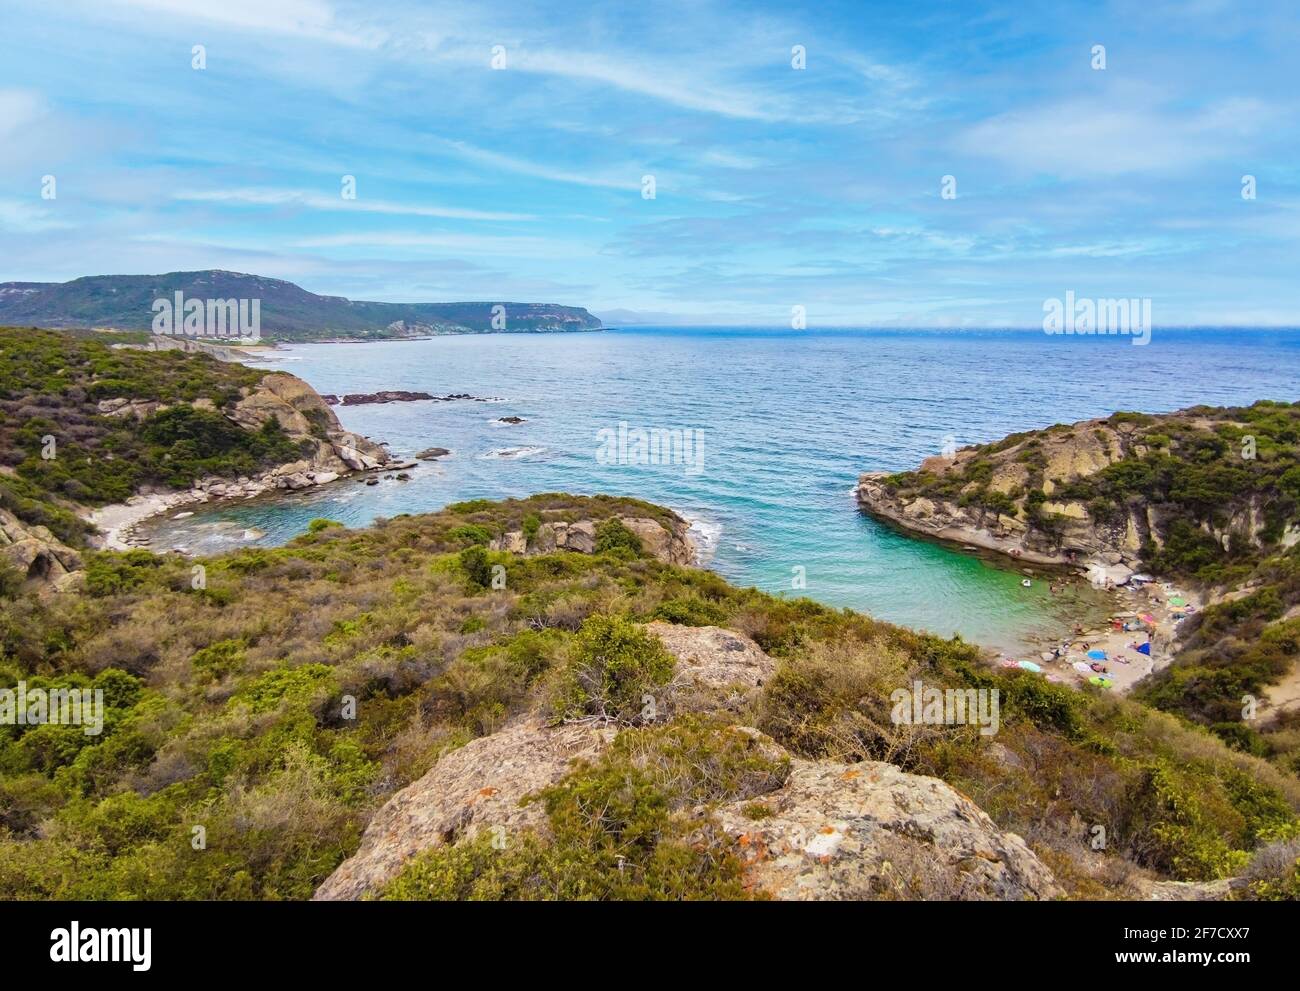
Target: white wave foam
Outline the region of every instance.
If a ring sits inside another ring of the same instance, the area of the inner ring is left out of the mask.
[[[688,522],[688,536],[695,545],[697,552],[697,565],[702,567],[708,565],[714,557],[718,549],[723,528],[722,524],[714,521],[691,517],[680,513]]]
[[[480,456],[483,459],[518,459],[544,453],[547,449],[543,446],[526,446],[522,447],[494,449]]]

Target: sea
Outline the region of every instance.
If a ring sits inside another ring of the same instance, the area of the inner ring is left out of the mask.
[[[362,528],[379,518],[430,512],[456,501],[554,492],[626,494],[670,507],[689,520],[705,565],[738,585],[860,610],[879,618],[1013,652],[1062,633],[1088,601],[1084,592],[1054,596],[1045,580],[1009,562],[906,536],[859,513],[852,491],[861,472],[907,470],[953,446],[992,441],[1012,433],[1129,410],[1160,413],[1198,405],[1246,405],[1261,399],[1300,400],[1300,331],[1156,330],[1145,347],[1124,336],[1049,336],[1040,331],[940,330],[777,330],[758,328],[635,328],[588,333],[464,335],[409,341],[288,345],[255,364],[298,375],[324,394],[398,390],[471,395],[488,401],[424,401],[334,407],[345,428],[383,442],[400,458],[437,445],[452,453],[371,486],[354,478],[307,492],[199,507],[183,519],[157,518],[142,530],[151,547],[202,553],[287,542],[319,516]]]

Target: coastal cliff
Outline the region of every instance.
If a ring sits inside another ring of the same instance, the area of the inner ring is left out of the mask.
[[[996,551],[1028,563],[1087,567],[1118,582],[1145,566],[1173,572],[1180,562],[1168,560],[1167,543],[1193,543],[1240,556],[1296,541],[1293,482],[1280,482],[1293,465],[1268,444],[1260,454],[1261,419],[1277,416],[1295,421],[1294,409],[1283,404],[1260,404],[1247,410],[1199,408],[1161,416],[1126,413],[1014,435],[993,444],[974,446],[924,460],[916,471],[891,474],[878,471],[861,475],[855,494],[864,512],[920,535]]]
[[[855,491],[861,511],[913,534],[996,551],[1022,563],[1077,566],[1095,582],[1123,583],[1139,572],[1191,589],[1203,608],[1158,633],[1168,654],[1135,689],[1135,696],[1207,728],[1235,747],[1270,759],[1291,773],[1300,772],[1300,487],[1300,404],[1264,401],[1245,408],[1196,407],[1165,415],[1126,413],[1023,433],[925,460],[915,472],[863,474]]]
[[[305,382],[289,374],[256,370],[182,349],[143,350],[114,348],[92,335],[0,327],[0,560],[29,581],[61,585],[69,573],[79,570],[80,551],[105,546],[122,550],[131,545],[130,527],[151,513],[182,504],[326,484],[352,472],[375,470],[392,465],[384,447],[344,430],[330,406]]]

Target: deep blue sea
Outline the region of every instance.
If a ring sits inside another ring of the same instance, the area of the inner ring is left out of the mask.
[[[288,540],[318,516],[361,527],[378,517],[435,510],[453,501],[558,491],[633,495],[669,506],[694,522],[713,569],[735,583],[861,609],[881,618],[1007,648],[1029,635],[1053,633],[1064,620],[1062,602],[1049,596],[1042,581],[1023,589],[1020,574],[947,548],[901,536],[857,513],[851,490],[863,470],[904,470],[941,451],[950,435],[958,446],[997,439],[1008,433],[1128,410],[1163,412],[1198,404],[1249,404],[1257,399],[1300,399],[1300,332],[1155,331],[1149,346],[1133,346],[1127,337],[1054,337],[1030,331],[810,331],[642,328],[577,334],[455,336],[408,342],[302,345],[285,348],[263,366],[297,374],[325,394],[400,389],[502,398],[502,402],[417,402],[335,408],[345,427],[386,443],[399,456],[436,446],[452,449],[451,457],[417,467],[410,481],[385,480],[374,488],[351,480],[306,494],[213,508],[153,527],[153,545],[202,552]],[[603,431],[620,426],[689,431],[702,442],[687,464],[617,464],[599,455]],[[805,570],[806,590],[791,589],[797,567]],[[526,418],[516,427],[495,422],[504,415]]]

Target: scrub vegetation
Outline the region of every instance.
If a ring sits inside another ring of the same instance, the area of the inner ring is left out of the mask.
[[[757,795],[787,770],[735,726],[756,726],[796,755],[845,761],[882,760],[948,781],[1036,848],[1075,896],[1104,898],[1118,875],[1208,880],[1256,869],[1253,896],[1295,895],[1277,851],[1299,834],[1300,783],[1279,768],[1144,704],[1078,692],[985,666],[974,646],[912,632],[856,613],[733,587],[713,573],[663,564],[618,537],[592,556],[562,551],[523,558],[487,549],[483,540],[541,521],[672,515],[634,500],[549,495],[497,503],[475,500],[429,516],[392,518],[362,532],[321,524],[282,548],[244,550],[204,560],[207,587],[192,588],[190,559],[141,551],[91,554],[82,590],[0,601],[0,686],[102,686],[108,708],[101,736],[59,726],[0,727],[0,898],[305,898],[355,847],[377,806],[454,749],[527,711],[577,720],[594,714],[622,730],[610,750],[538,795],[550,826],[498,852],[487,838],[422,855],[383,893],[390,898],[751,898],[726,836],[682,812]],[[779,660],[779,671],[747,711],[642,720],[639,699],[668,680],[671,661],[642,624],[655,619],[726,626],[748,635]],[[991,740],[973,728],[899,727],[890,720],[889,693],[916,677],[935,684],[998,687],[1003,694],[1001,731]],[[1090,823],[1106,823],[1110,840],[1098,866],[1083,853]],[[506,568],[504,590],[479,581],[479,563]]]

